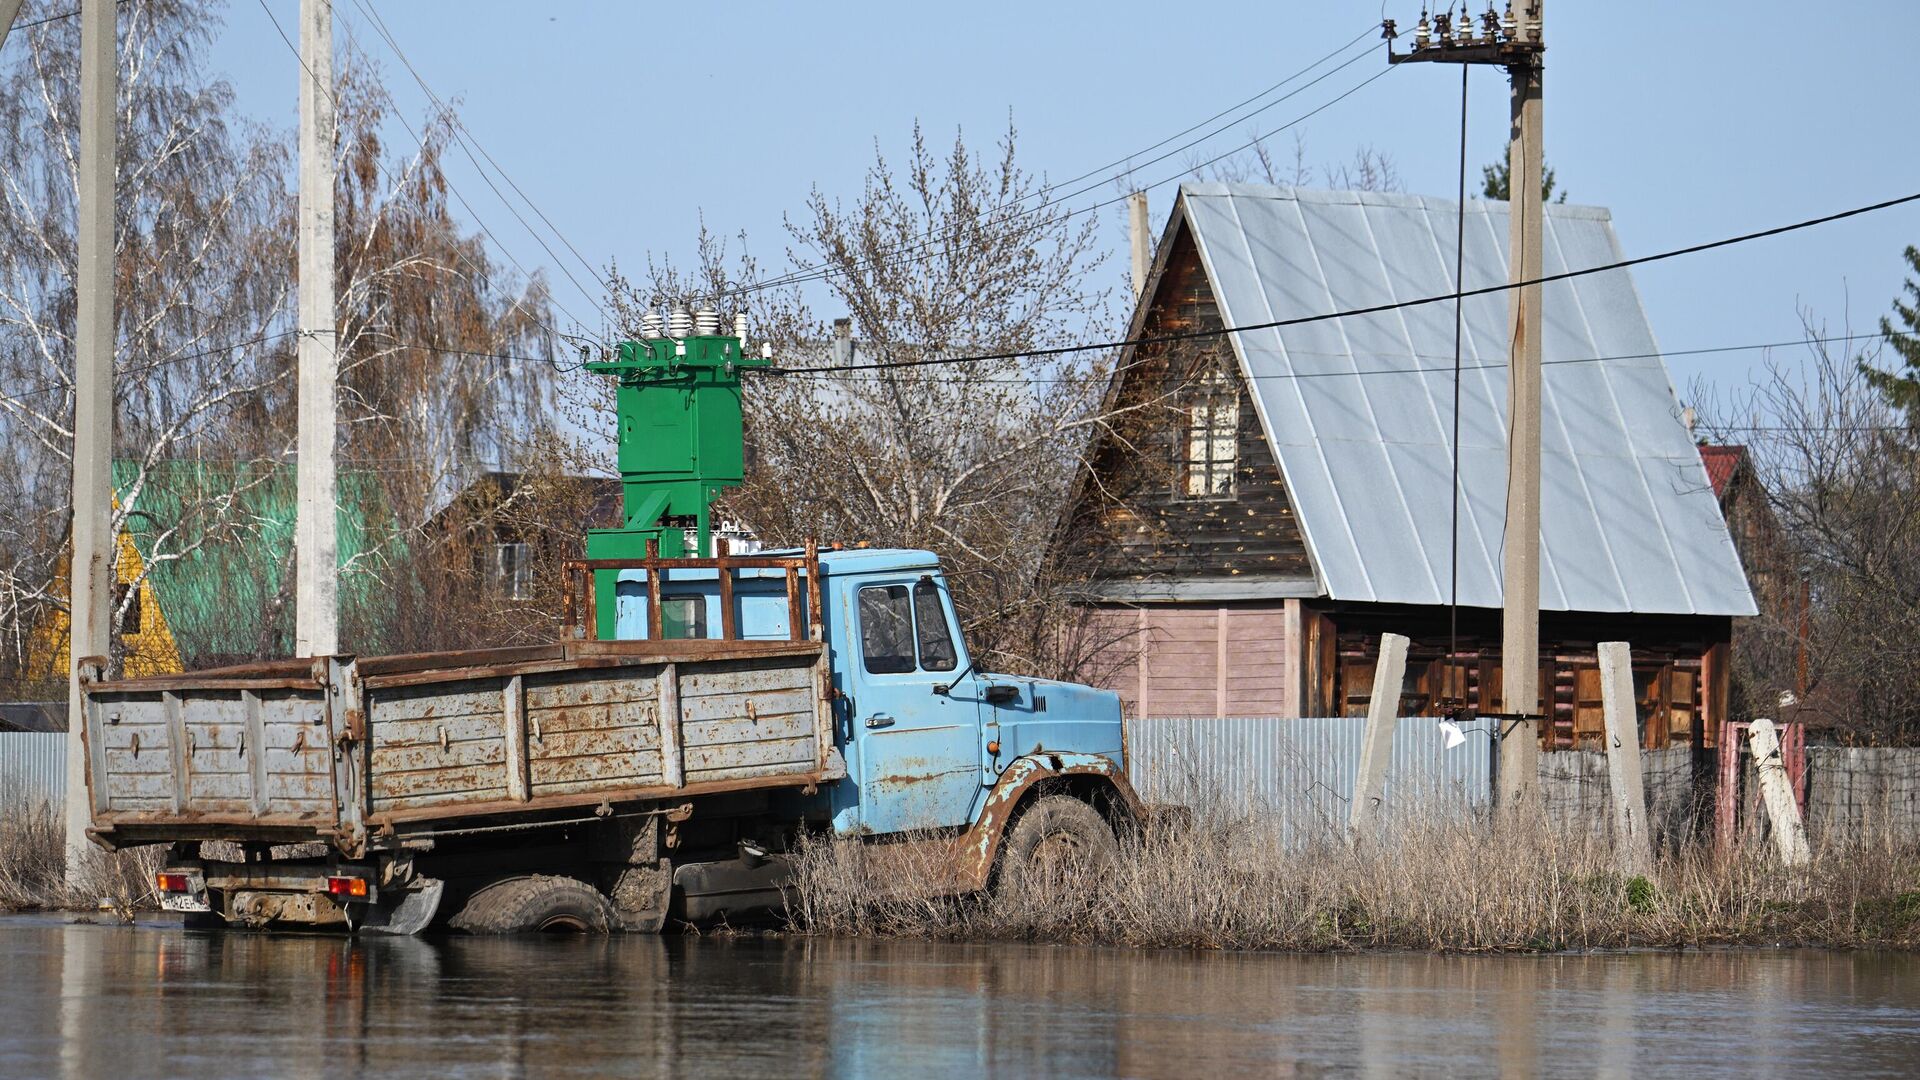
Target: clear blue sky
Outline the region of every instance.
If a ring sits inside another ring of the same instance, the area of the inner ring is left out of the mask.
[[[975,3],[960,5],[735,2],[727,5],[471,0],[358,0],[376,6],[420,73],[441,97],[459,97],[467,127],[590,261],[640,265],[649,251],[688,261],[700,214],[723,235],[745,229],[765,265],[782,267],[782,213],[799,212],[811,185],[854,198],[876,142],[898,161],[916,117],[940,144],[958,127],[987,145],[1013,116],[1028,167],[1062,180],[1154,143],[1294,72],[1380,19],[1379,2],[1307,4]],[[1920,189],[1920,145],[1910,135],[1920,68],[1911,61],[1910,7],[1893,3],[1570,3],[1549,6],[1545,120],[1547,157],[1574,202],[1609,206],[1627,255],[1638,255],[1810,217]],[[1902,246],[1920,242],[1920,208],[1906,207],[1808,232],[1636,270],[1657,337],[1669,351],[1798,337],[1800,305],[1839,330],[1850,311],[1856,333],[1869,330],[1902,285]],[[1452,196],[1457,170],[1457,67],[1408,64],[1300,125],[1311,160],[1335,160],[1368,143],[1392,155],[1409,192]],[[297,67],[256,0],[234,0],[211,60],[258,119],[292,128]],[[560,302],[586,318],[593,310],[477,177],[457,168],[453,180],[513,256],[528,267],[548,266]],[[1475,68],[1470,113],[1469,182],[1505,148],[1507,105],[1504,73]],[[352,0],[336,0],[336,19],[383,67],[399,101],[417,118],[426,100]],[[1262,131],[1290,120],[1384,66],[1378,53],[1257,118]],[[1695,375],[1737,384],[1761,361],[1747,353],[1669,360],[1683,397]],[[1125,270],[1123,222],[1118,207],[1101,212],[1115,282]],[[1199,148],[1217,153],[1250,137],[1242,124]],[[263,0],[293,34],[298,0]],[[1385,11],[1410,28],[1419,5],[1398,0]],[[1141,172],[1151,182],[1180,172],[1178,157]],[[1151,194],[1160,217],[1174,189],[1162,185]],[[1111,197],[1105,185],[1077,203]],[[1275,144],[1290,159],[1291,134]]]

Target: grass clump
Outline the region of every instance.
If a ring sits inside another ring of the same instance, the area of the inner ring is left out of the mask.
[[[1824,850],[1810,867],[1787,872],[1763,850],[1719,851],[1700,841],[1661,853],[1651,874],[1621,878],[1604,839],[1560,836],[1533,821],[1427,821],[1410,814],[1387,840],[1350,844],[1336,827],[1291,844],[1259,817],[1200,812],[1189,823],[1156,824],[1123,839],[1121,857],[1111,865],[1062,868],[1048,887],[1013,896],[945,895],[902,883],[939,881],[937,845],[879,845],[846,840],[818,840],[804,846],[796,860],[789,915],[797,930],[821,934],[1063,942],[1132,946],[1319,951],[1376,948],[1460,951],[1520,951],[1751,943],[1920,948],[1920,851],[1884,842]]]
[[[0,911],[93,909],[104,906],[126,915],[153,904],[153,880],[166,851],[161,845],[108,853],[89,844],[78,887],[70,890],[66,882],[65,830],[59,807],[51,802],[0,798]]]

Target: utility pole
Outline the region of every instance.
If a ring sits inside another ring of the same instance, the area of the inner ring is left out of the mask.
[[[1503,574],[1501,737],[1499,744],[1497,805],[1515,809],[1533,801],[1537,793],[1539,686],[1539,580],[1541,428],[1541,290],[1538,284],[1509,290],[1508,476]],[[1463,10],[1456,23],[1450,13],[1429,18],[1424,10],[1415,31],[1413,52],[1400,57],[1392,54],[1393,24],[1384,25],[1391,63],[1426,61],[1498,65],[1507,69],[1511,85],[1509,168],[1509,273],[1511,282],[1538,280],[1543,268],[1542,118],[1543,0],[1517,0],[1497,16],[1490,3],[1476,30],[1474,17]]]
[[[296,656],[304,657],[330,655],[338,650],[335,449],[336,320],[334,286],[334,132],[331,0],[301,0],[301,42],[298,223],[298,450],[296,544]]]
[[[1148,234],[1149,220],[1147,197],[1145,191],[1135,191],[1128,196],[1133,292],[1137,302],[1143,294],[1151,260],[1150,254],[1151,244]]]
[[[22,0],[0,0],[0,47],[3,47],[17,16]]]
[[[81,0],[81,22],[75,356],[75,395],[69,605],[67,780],[65,798],[66,883],[77,889],[89,847],[85,832],[92,822],[86,783],[79,665],[83,658],[109,655],[111,647],[112,495],[110,472],[114,415],[112,379],[115,347],[115,306],[116,8],[116,0]]]

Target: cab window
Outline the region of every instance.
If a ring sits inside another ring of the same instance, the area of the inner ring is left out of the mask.
[[[662,636],[667,639],[704,639],[707,635],[705,604],[703,597],[664,597],[661,602],[662,626]]]
[[[867,586],[860,590],[858,604],[865,670],[872,674],[899,674],[914,671],[914,656],[912,634],[912,618],[909,606],[909,591],[906,585]]]
[[[920,663],[924,671],[952,671],[958,663],[954,642],[937,586],[930,581],[922,580],[913,587],[913,599]]]

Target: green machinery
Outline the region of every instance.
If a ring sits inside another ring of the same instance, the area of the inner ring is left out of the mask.
[[[741,371],[771,365],[767,358],[745,356],[742,337],[700,334],[622,342],[612,358],[586,363],[586,371],[617,376],[618,467],[623,489],[623,525],[616,529],[588,530],[585,555],[589,560],[646,558],[648,542],[656,542],[660,558],[709,557],[713,554],[711,505],[724,491],[743,483],[744,439],[740,389]],[[602,638],[614,637],[617,570],[593,573],[598,629]]]

